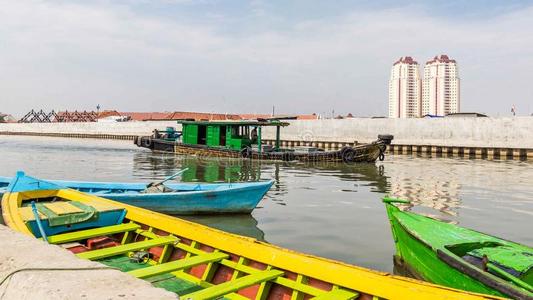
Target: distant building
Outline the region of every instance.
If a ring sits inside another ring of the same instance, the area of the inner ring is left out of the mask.
[[[16,119],[12,116],[8,114],[6,114],[0,113],[0,123],[12,123],[16,122]]]
[[[460,113],[460,82],[456,60],[451,59],[446,55],[439,56],[435,56],[432,60],[426,62],[424,70],[422,89],[422,115],[446,116],[447,114]]]
[[[420,97],[421,83],[418,64],[412,57],[407,56],[401,58],[393,64],[389,82],[389,118],[415,118],[421,116]]]

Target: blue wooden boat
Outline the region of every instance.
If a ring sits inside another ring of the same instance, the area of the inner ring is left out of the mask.
[[[164,185],[172,192],[156,193],[142,193],[147,187],[148,183],[129,183],[68,181],[52,180],[51,182],[60,186],[77,190],[82,192],[94,194],[98,196],[131,205],[169,214],[209,214],[232,213],[250,213],[256,206],[273,184],[273,181],[236,183],[169,183]],[[0,197],[4,193],[12,177],[0,177]]]

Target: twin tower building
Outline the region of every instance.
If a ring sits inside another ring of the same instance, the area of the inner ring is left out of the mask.
[[[460,80],[458,74],[457,62],[446,55],[435,56],[432,60],[426,62],[423,73],[423,79],[420,78],[418,63],[408,56],[401,58],[393,64],[389,84],[389,118],[416,118],[426,116],[444,116],[451,113],[456,113],[460,112]]]

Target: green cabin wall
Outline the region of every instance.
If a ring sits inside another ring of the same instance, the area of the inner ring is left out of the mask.
[[[220,126],[208,126],[207,129],[207,140],[206,145],[211,146],[226,146],[224,145],[220,145]]]
[[[182,133],[183,139],[183,143],[186,144],[197,144],[198,142],[198,125],[183,125]]]
[[[239,126],[226,125],[228,126],[213,125],[209,125],[206,129],[206,145],[212,147],[225,147],[230,149],[239,150],[247,146],[251,146],[251,142],[248,138],[239,136],[233,133],[232,127],[238,127]],[[182,140],[184,144],[198,145],[199,126],[195,124],[184,124],[182,127]],[[221,145],[221,127],[225,127],[226,133],[226,141],[225,145]]]

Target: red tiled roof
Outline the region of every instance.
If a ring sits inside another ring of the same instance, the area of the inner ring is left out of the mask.
[[[407,56],[403,57],[399,57],[401,58],[392,65],[396,65],[400,63],[413,64],[418,64],[418,62],[414,60],[411,56]]]
[[[437,62],[452,63],[456,63],[456,60],[451,59],[450,60],[448,56],[443,54],[444,55],[436,56],[431,60],[427,61],[426,64],[431,64]]]
[[[198,121],[201,120],[239,120],[243,119],[248,120],[255,120],[261,118],[272,118],[272,114],[228,114],[212,113],[190,112],[183,112],[179,111],[171,112],[119,112],[115,110],[107,110],[99,113],[98,118],[104,118],[112,116],[128,116],[133,121],[163,120],[176,120],[193,119]],[[309,120],[318,119],[317,114],[310,114],[306,115],[295,115],[290,117],[294,117],[299,120]],[[289,116],[283,116],[277,115],[277,117],[287,117]]]

